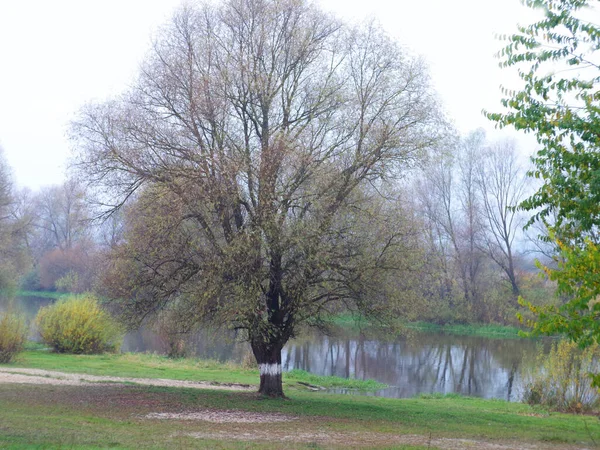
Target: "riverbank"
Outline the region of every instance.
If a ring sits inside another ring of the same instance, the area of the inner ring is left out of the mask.
[[[33,297],[37,298],[58,299],[71,296],[78,294],[67,293],[65,292],[51,291],[35,291],[21,290],[17,290],[14,295],[20,297]]]
[[[517,327],[497,324],[447,324],[441,325],[433,323],[420,321],[410,322],[405,322],[398,320],[394,327],[399,330],[404,329],[425,332],[450,334],[460,336],[478,336],[494,338],[519,338],[521,329]],[[373,324],[363,317],[359,317],[348,314],[341,314],[332,319],[335,326],[351,329],[373,328],[379,324]],[[31,291],[19,290],[15,294],[20,297],[29,297],[51,299],[55,300],[74,295],[69,293],[48,291]]]
[[[136,353],[92,355],[78,355],[58,354],[39,349],[26,351],[19,355],[14,363],[10,365],[0,364],[0,368],[15,366],[31,369],[40,369],[100,376],[143,378],[160,378],[204,382],[232,383],[250,385],[257,385],[259,378],[258,368],[245,368],[238,364],[192,358],[170,359],[164,356],[154,354]],[[328,389],[378,390],[387,386],[372,380],[349,379],[332,376],[318,376],[302,370],[284,372],[284,387],[296,387],[303,390],[308,385]],[[39,344],[29,344],[36,348]]]
[[[551,413],[522,404],[457,396],[427,396],[402,400],[373,397],[330,394],[310,391],[291,377],[284,377],[287,400],[260,399],[254,392],[150,386],[128,382],[90,383],[85,385],[15,384],[0,384],[0,447],[18,448],[67,446],[73,448],[93,447],[134,448],[332,448],[365,447],[405,448],[559,449],[588,447],[600,439],[600,423],[595,417]],[[85,381],[86,375],[122,376],[257,385],[258,372],[235,365],[188,359],[173,361],[153,355],[108,355],[86,356],[59,355],[41,351],[27,351],[13,364],[0,366],[17,372],[20,367],[34,368],[81,374],[79,378]]]
[[[410,322],[405,322],[398,320],[393,327],[399,330],[412,330],[421,332],[442,333],[460,336],[478,336],[494,338],[521,338],[520,333],[521,329],[517,327],[497,324],[447,324],[441,325],[422,321]],[[346,328],[359,329],[363,328],[367,329],[371,327],[377,326],[366,319],[362,317],[357,317],[347,314],[343,314],[336,316],[333,320],[333,324],[340,327]]]

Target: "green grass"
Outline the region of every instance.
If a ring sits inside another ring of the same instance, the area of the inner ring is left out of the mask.
[[[452,324],[440,325],[424,322],[414,322],[403,325],[407,328],[429,332],[439,332],[457,335],[469,335],[489,337],[518,338],[520,329],[516,327],[493,324]]]
[[[363,390],[376,390],[385,388],[388,385],[372,380],[347,379],[335,376],[321,376],[313,374],[303,370],[295,369],[284,373],[284,379],[287,381],[298,381],[326,388],[337,388]]]
[[[151,448],[281,448],[281,443],[243,444],[229,439],[238,432],[252,437],[258,433],[275,436],[282,433],[288,436],[303,433],[347,435],[348,445],[337,444],[338,448],[346,448],[362,435],[375,434],[381,438],[381,446],[388,448],[420,448],[392,444],[396,435],[418,435],[436,438],[467,438],[517,446],[522,443],[548,442],[589,445],[600,436],[600,426],[595,418],[557,414],[541,415],[526,405],[470,398],[422,398],[398,400],[374,397],[346,396],[289,390],[287,400],[260,399],[252,394],[203,390],[110,385],[97,387],[29,386],[0,385],[0,447],[61,446],[76,448],[94,447]],[[295,421],[282,424],[221,424],[185,421],[153,421],[142,418],[150,412],[172,412],[206,410],[232,410],[284,414],[298,417]],[[189,432],[222,433],[222,437],[197,440],[185,436]],[[291,448],[312,448],[309,444],[285,442]]]
[[[352,446],[379,446],[387,448],[429,448],[425,441],[410,445],[398,441],[398,435],[416,435],[435,438],[465,438],[518,447],[524,443],[548,443],[590,446],[600,439],[600,423],[595,417],[548,413],[524,404],[449,395],[426,395],[410,399],[390,399],[377,397],[337,395],[298,389],[297,380],[325,386],[323,378],[297,371],[286,377],[286,400],[262,398],[252,393],[110,384],[94,386],[0,385],[0,447],[19,448],[107,448],[282,448],[346,448]],[[167,378],[254,384],[259,380],[257,371],[215,362],[186,359],[173,361],[154,355],[107,355],[85,356],[59,355],[41,351],[26,351],[12,367],[28,367],[103,375]],[[297,420],[281,423],[249,424],[150,420],[143,417],[150,412],[187,412],[207,409],[276,413],[294,416]],[[295,442],[272,440],[281,437],[313,434],[339,440]],[[186,434],[191,432],[204,433],[201,438],[192,438]],[[259,436],[262,441],[245,442],[249,436]],[[234,440],[232,436],[241,436],[241,440]],[[337,380],[329,380],[331,387]]]
[[[396,326],[401,329],[404,328],[425,332],[453,334],[454,335],[511,338],[518,338],[520,329],[516,327],[494,324],[452,324],[440,325],[423,321],[405,323],[399,321]],[[354,329],[363,328],[367,328],[373,325],[366,318],[349,314],[343,314],[336,316],[333,320],[333,324],[340,327]]]
[[[46,291],[35,291],[19,290],[14,294],[19,297],[34,297],[43,298],[58,299],[74,295],[74,294],[62,292]]]
[[[137,353],[90,355],[78,355],[56,354],[43,349],[38,345],[32,344],[27,347],[27,351],[19,355],[12,366],[97,375],[143,378],[164,378],[180,380],[207,381],[216,381],[223,383],[258,384],[259,374],[258,369],[246,369],[234,363],[221,363],[217,361],[188,358],[173,360],[161,355]],[[372,380],[347,379],[331,376],[317,376],[301,370],[294,370],[283,374],[285,385],[296,385],[301,382],[326,388],[337,388],[367,390],[380,389],[387,386]]]

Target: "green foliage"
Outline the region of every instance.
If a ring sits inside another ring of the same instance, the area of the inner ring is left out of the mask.
[[[7,363],[11,361],[15,355],[22,351],[27,338],[28,332],[24,317],[18,314],[9,312],[0,312],[0,363]]]
[[[598,245],[588,238],[581,247],[571,247],[556,239],[562,257],[558,259],[558,268],[554,270],[541,266],[549,279],[557,283],[557,293],[571,300],[560,306],[552,305],[541,307],[524,300],[520,299],[521,304],[527,307],[537,317],[537,321],[531,320],[526,321],[533,330],[528,334],[563,334],[584,348],[598,343],[600,336],[600,304],[598,300],[600,293],[600,249]],[[594,384],[600,387],[600,375],[594,375]]]
[[[524,391],[523,400],[531,405],[541,405],[555,410],[573,412],[582,412],[597,408],[599,399],[598,390],[592,386],[591,372],[597,372],[599,368],[600,347],[596,343],[582,351],[572,341],[563,340],[553,344],[549,354],[540,349],[537,358],[533,361],[524,361]]]
[[[122,334],[119,326],[109,313],[102,308],[96,298],[88,294],[83,296],[61,299],[52,305],[41,308],[36,318],[36,323],[43,341],[59,353],[87,354],[118,350],[122,340]]]
[[[519,67],[519,74],[524,83],[524,89],[510,93],[502,102],[509,112],[502,114],[487,113],[488,117],[502,126],[511,125],[517,129],[535,133],[537,139],[542,148],[533,159],[536,168],[529,173],[544,183],[535,194],[521,204],[523,208],[534,213],[530,223],[539,219],[546,222],[552,217],[555,221],[553,226],[562,238],[578,241],[600,223],[600,157],[597,151],[600,140],[600,97],[598,93],[599,67],[595,62],[600,44],[600,28],[580,18],[585,15],[585,9],[591,4],[597,5],[597,1],[581,0],[526,0],[525,5],[545,10],[545,18],[527,27],[519,27],[519,33],[509,37],[509,44],[501,51],[503,67]]]
[[[55,281],[55,286],[58,291],[67,292],[75,292],[79,284],[79,277],[76,271],[71,270],[61,277]]]
[[[501,51],[502,67],[518,67],[524,86],[519,92],[508,92],[503,104],[509,111],[503,114],[487,113],[488,117],[502,126],[513,125],[516,129],[534,133],[541,148],[532,160],[536,168],[529,173],[542,182],[537,192],[521,204],[522,208],[533,213],[529,224],[539,220],[549,228],[549,234],[544,239],[556,244],[563,257],[557,270],[541,267],[551,280],[557,283],[559,294],[568,300],[567,305],[541,307],[521,299],[538,318],[538,322],[528,321],[534,328],[534,333],[564,333],[583,348],[599,340],[600,330],[597,319],[600,308],[595,302],[600,289],[600,260],[597,247],[599,243],[597,232],[600,220],[600,103],[598,53],[600,49],[600,27],[585,20],[586,9],[599,4],[592,0],[525,0],[527,6],[541,9],[546,13],[543,19],[531,25],[519,28],[519,33],[509,37],[509,44]]]
[[[36,269],[32,269],[25,274],[22,279],[20,285],[21,289],[28,291],[33,291],[41,289],[39,273]]]

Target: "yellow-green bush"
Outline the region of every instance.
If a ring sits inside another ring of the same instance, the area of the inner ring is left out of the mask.
[[[541,349],[535,361],[530,361],[523,371],[524,391],[523,400],[531,404],[539,404],[555,410],[573,412],[582,412],[598,408],[600,399],[598,389],[592,386],[592,379],[590,374],[597,373],[600,368],[600,346],[595,344],[583,350],[579,349],[575,343],[565,340],[553,344],[549,354],[545,354]]]
[[[0,363],[7,363],[11,361],[14,356],[22,350],[27,338],[28,330],[23,316],[9,312],[0,313]]]
[[[57,352],[62,353],[88,354],[119,350],[122,340],[122,333],[120,327],[107,311],[103,309],[96,298],[90,295],[62,299],[51,305],[41,308],[36,318],[36,323],[42,340]]]

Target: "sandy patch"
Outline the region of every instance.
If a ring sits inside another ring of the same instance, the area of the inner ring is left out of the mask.
[[[236,391],[255,391],[256,387],[248,385],[234,384],[223,384],[183,380],[161,379],[118,377],[68,373],[36,369],[16,368],[0,368],[0,383],[39,384],[62,385],[83,386],[101,383],[133,383],[143,385],[167,387],[179,387],[203,389],[214,389]]]
[[[286,422],[297,419],[296,417],[288,416],[282,414],[262,413],[257,413],[242,411],[210,410],[185,413],[151,413],[143,417],[150,419],[177,420],[206,421],[216,423],[263,423]]]

